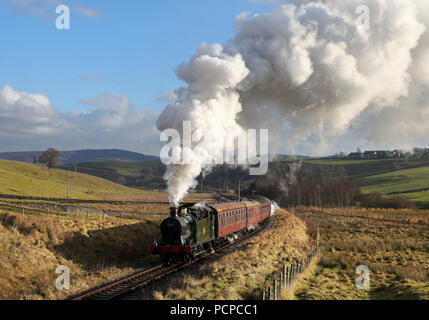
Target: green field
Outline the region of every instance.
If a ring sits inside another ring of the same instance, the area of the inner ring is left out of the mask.
[[[429,188],[429,165],[428,167],[424,167],[412,169],[406,169],[393,172],[365,177],[358,180],[363,192],[368,193],[375,192],[379,192],[383,194],[408,192],[407,191]]]
[[[6,194],[23,196],[67,198],[67,171],[59,169],[48,169],[40,166],[19,162],[0,160],[0,194]],[[110,181],[78,172],[73,179],[71,197],[75,199],[99,199],[101,194],[142,194],[145,192],[114,183]],[[69,174],[73,176],[74,172]]]
[[[428,167],[424,167],[412,169],[406,169],[379,175],[375,175],[359,179],[358,180],[358,184],[359,184],[363,193],[370,193],[377,192],[387,196],[399,195],[427,206],[429,203],[429,165]],[[427,189],[427,191],[419,191],[423,189]],[[418,190],[418,192],[409,192]]]
[[[421,158],[414,158],[392,159],[368,160],[359,160],[337,159],[305,160],[304,163],[310,165],[315,165],[327,167],[340,168],[344,171],[345,175],[349,177],[358,178],[404,169],[426,166],[429,166],[429,157],[425,157]]]
[[[429,157],[422,158],[398,159],[364,160],[329,159],[317,160],[308,160],[304,163],[326,167],[341,168],[344,172],[346,176],[355,178],[363,193],[381,193],[384,197],[401,196],[417,202],[426,208],[429,204]],[[422,191],[422,189],[428,189],[428,191]]]

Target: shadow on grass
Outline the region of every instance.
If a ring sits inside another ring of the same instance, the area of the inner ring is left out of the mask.
[[[61,244],[54,246],[54,250],[60,254],[65,258],[79,264],[87,271],[94,271],[101,270],[106,267],[114,267],[121,268],[146,266],[157,262],[157,257],[151,255],[150,248],[154,241],[159,238],[159,226],[151,221],[137,224],[121,226],[105,229],[89,231],[87,235],[83,235],[79,232],[75,232],[67,236]]]
[[[429,293],[429,289],[425,294],[424,288],[420,287],[413,287],[410,285],[392,285],[385,287],[380,287],[372,289],[369,293],[370,300],[420,300],[427,299]]]

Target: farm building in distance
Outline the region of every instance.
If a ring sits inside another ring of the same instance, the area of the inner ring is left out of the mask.
[[[349,158],[354,159],[385,159],[400,158],[404,156],[404,155],[401,151],[397,150],[392,151],[386,150],[378,150],[376,151],[355,152],[349,154]]]
[[[353,159],[392,159],[408,157],[418,157],[429,156],[429,148],[414,148],[412,152],[405,152],[398,150],[391,151],[387,150],[370,151],[360,152],[354,152],[349,154],[348,158]]]

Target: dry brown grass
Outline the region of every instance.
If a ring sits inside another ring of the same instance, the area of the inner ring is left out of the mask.
[[[156,258],[150,255],[149,248],[155,238],[159,238],[159,223],[163,217],[149,217],[143,220],[120,219],[106,216],[90,215],[87,223],[85,214],[75,214],[68,217],[64,214],[54,213],[47,217],[37,211],[27,210],[23,219],[20,210],[15,210],[0,208],[0,295],[2,299],[60,299],[133,272],[136,270],[156,262]],[[55,272],[58,265],[65,265],[71,269],[71,290],[65,291],[56,289],[55,282],[58,276]]]
[[[386,210],[370,210],[370,215],[362,215],[362,209],[343,209],[349,211],[346,217],[341,215],[341,209],[328,209],[300,208],[300,214],[318,223],[320,228],[321,236],[321,250],[319,262],[313,273],[309,276],[295,292],[296,296],[301,299],[429,299],[429,226],[425,224],[405,223],[401,217],[396,218],[382,219],[386,215]],[[369,291],[358,290],[355,285],[356,276],[355,271],[358,265],[366,265],[370,268],[371,286]],[[414,210],[412,214],[418,219],[419,211]],[[403,215],[410,215],[409,211],[401,211]],[[420,218],[425,219],[427,213],[423,212]],[[373,216],[380,214],[381,219],[374,219]],[[387,214],[393,214],[388,209]],[[396,209],[394,214],[399,214]]]
[[[314,248],[314,242],[309,234],[307,226],[303,221],[283,210],[278,210],[275,217],[275,225],[268,230],[246,243],[244,247],[224,256],[217,261],[202,266],[196,274],[186,276],[175,283],[169,289],[154,294],[154,299],[200,299],[204,300],[217,299],[261,299],[261,290],[270,284],[272,275],[282,267],[285,263],[302,259]]]

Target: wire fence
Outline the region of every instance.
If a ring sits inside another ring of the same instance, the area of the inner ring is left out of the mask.
[[[305,223],[313,229],[312,235],[314,236],[315,243],[315,248],[309,253],[305,259],[301,259],[288,264],[283,265],[282,269],[275,273],[273,277],[272,284],[266,288],[262,292],[262,300],[280,300],[285,292],[287,290],[291,288],[295,280],[310,266],[313,261],[317,256],[319,252],[319,241],[320,235],[318,226],[312,222],[302,217],[299,218],[305,222]]]
[[[311,252],[306,258],[293,263],[288,265],[284,265],[282,270],[280,272],[276,273],[272,282],[272,285],[262,292],[262,300],[280,300],[284,292],[292,286],[297,277],[303,273],[309,267],[311,263],[318,254],[319,248],[317,247],[311,251]]]
[[[0,204],[3,205],[16,208],[22,208],[33,209],[37,211],[41,211],[62,212],[72,214],[78,214],[84,212],[90,214],[100,215],[103,216],[118,217],[123,218],[121,217],[158,216],[163,215],[160,213],[145,213],[122,211],[108,210],[100,209],[92,207],[84,206],[75,206],[59,204],[45,203],[22,202],[14,201],[0,200]]]

